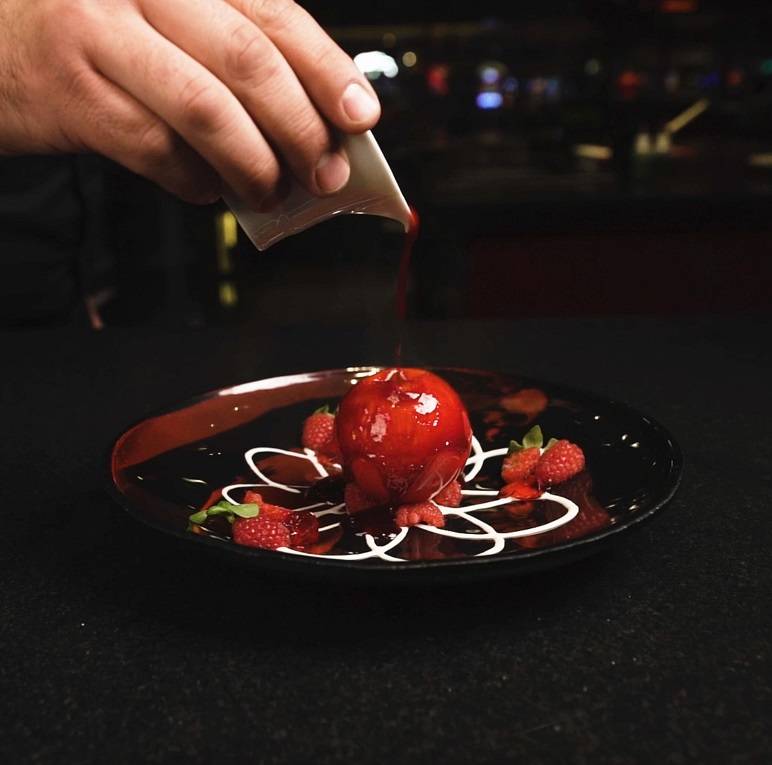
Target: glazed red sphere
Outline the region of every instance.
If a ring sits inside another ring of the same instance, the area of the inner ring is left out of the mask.
[[[407,368],[390,368],[360,380],[342,399],[336,419],[337,433],[345,467],[350,477],[369,498],[384,504],[395,505],[425,501],[436,495],[459,474],[470,454],[472,433],[466,410],[459,397],[450,385],[437,376],[424,370]]]

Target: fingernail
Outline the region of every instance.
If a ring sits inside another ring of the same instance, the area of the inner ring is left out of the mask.
[[[377,118],[380,113],[380,107],[377,101],[363,86],[355,82],[349,85],[344,92],[342,99],[342,107],[349,119],[355,122],[362,122],[371,120]]]
[[[345,186],[348,181],[350,174],[350,167],[345,157],[337,153],[325,153],[318,162],[315,173],[316,184],[322,193],[329,194],[333,193]]]

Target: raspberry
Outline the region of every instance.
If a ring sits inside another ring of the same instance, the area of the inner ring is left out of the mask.
[[[448,507],[459,507],[463,499],[462,492],[461,481],[455,480],[449,483],[439,494],[434,497],[434,501],[438,504]]]
[[[289,546],[291,537],[290,530],[277,518],[273,518],[262,512],[259,516],[252,518],[236,518],[232,526],[232,533],[234,542],[246,546],[267,549],[275,549]],[[271,506],[263,506],[264,509]]]
[[[397,510],[395,518],[397,525],[401,527],[406,527],[413,526],[423,523],[434,527],[441,528],[445,526],[444,517],[440,509],[434,502],[426,501],[421,503],[402,505]]]
[[[319,539],[319,521],[310,511],[295,511],[290,513],[289,517],[285,520],[284,524],[290,533],[290,539],[292,547],[296,548],[316,544]]]
[[[347,512],[353,514],[369,509],[378,504],[365,495],[356,483],[351,482],[346,485],[344,492],[344,500]]]
[[[540,458],[541,454],[540,449],[536,447],[532,447],[514,451],[505,457],[502,465],[501,476],[505,483],[511,483],[521,481],[527,482]]]
[[[264,501],[262,497],[258,492],[251,490],[247,490],[244,497],[244,504],[257,504],[258,506],[262,506]]]
[[[500,497],[510,497],[514,499],[525,500],[529,500],[536,499],[541,496],[541,491],[530,483],[523,481],[515,481],[504,486],[500,491]]]
[[[580,447],[564,439],[556,442],[545,451],[534,470],[534,476],[540,485],[552,485],[561,483],[571,478],[583,470],[585,465],[584,455]]]
[[[263,503],[261,507],[260,516],[275,521],[286,524],[290,516],[292,515],[292,511],[283,507],[267,503]]]
[[[517,539],[517,544],[522,547],[532,549],[559,543],[586,536],[608,526],[610,521],[609,514],[601,504],[592,496],[592,484],[591,479],[587,473],[582,473],[561,487],[561,494],[576,503],[579,507],[579,514],[573,521],[550,532]]]
[[[338,444],[336,432],[335,416],[329,412],[329,408],[325,406],[315,412],[304,421],[301,441],[303,446],[339,461],[341,457],[340,448]]]

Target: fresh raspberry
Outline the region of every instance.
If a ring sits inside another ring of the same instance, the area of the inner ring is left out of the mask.
[[[461,481],[455,480],[449,483],[439,494],[434,497],[434,501],[438,504],[448,507],[459,507],[463,499],[462,492]]]
[[[291,539],[291,532],[280,519],[271,517],[264,512],[266,507],[271,507],[264,505],[260,515],[253,518],[236,518],[232,526],[232,533],[233,541],[241,545],[252,547],[274,550],[281,547],[289,547]]]
[[[528,481],[537,463],[539,462],[541,454],[540,449],[536,447],[532,447],[514,451],[505,457],[502,465],[501,474],[502,479],[507,484],[515,482]]]
[[[365,495],[356,483],[351,482],[346,484],[344,491],[344,500],[347,512],[353,514],[369,509],[378,504]]]
[[[319,521],[310,511],[293,511],[285,521],[284,524],[290,533],[291,544],[293,548],[302,547],[315,544],[319,541]]]
[[[414,526],[423,523],[434,527],[441,528],[445,526],[444,517],[440,509],[434,502],[427,501],[419,503],[403,505],[398,508],[395,516],[396,524],[401,527],[405,527]]]
[[[514,499],[525,500],[530,500],[539,498],[542,492],[530,483],[525,481],[517,481],[505,485],[500,491],[500,497],[510,497]]]
[[[267,503],[263,503],[261,506],[260,516],[275,521],[286,524],[293,511],[279,506]]]
[[[263,498],[258,492],[251,490],[247,490],[244,497],[243,504],[256,504],[262,506],[264,502]]]
[[[573,521],[550,532],[516,539],[517,543],[521,547],[532,549],[577,539],[598,531],[608,526],[610,522],[610,517],[607,511],[592,494],[592,481],[588,473],[582,473],[561,486],[561,495],[575,502],[579,507],[579,513]]]
[[[319,541],[303,548],[305,552],[321,555],[330,552],[338,543],[343,535],[343,527],[339,524],[333,529],[327,531],[319,537]]]
[[[315,412],[304,421],[301,441],[303,446],[334,459],[339,460],[341,455],[336,433],[335,415],[329,412],[328,406]]]
[[[571,478],[583,470],[585,465],[585,457],[580,447],[562,438],[544,452],[534,470],[534,476],[539,484],[548,486],[561,483]]]

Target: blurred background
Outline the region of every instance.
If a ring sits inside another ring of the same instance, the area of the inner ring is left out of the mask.
[[[769,231],[772,196],[772,9],[767,4],[710,0],[540,0],[536,2],[479,2],[456,8],[444,3],[374,4],[340,0],[336,3],[304,2],[373,82],[383,104],[383,118],[375,133],[409,201],[420,211],[423,225],[411,277],[408,314],[415,318],[464,318],[769,311],[772,268]],[[259,254],[239,231],[224,207],[195,208],[183,204],[113,164],[89,157],[77,160],[87,221],[79,236],[85,239],[75,280],[78,301],[84,296],[92,326],[158,323],[198,326],[215,324],[379,321],[392,312],[401,234],[390,221],[357,216],[332,220]]]

